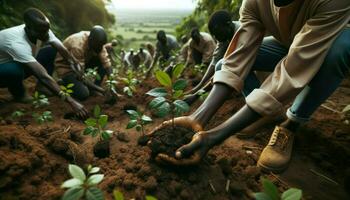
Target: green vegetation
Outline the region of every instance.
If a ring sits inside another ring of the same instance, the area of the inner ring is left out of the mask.
[[[63,93],[64,94],[60,97],[64,99],[67,97],[71,96],[71,95],[73,92],[72,87],[75,85],[72,83],[68,84],[67,86],[61,85],[60,87]]]
[[[69,164],[69,172],[72,178],[64,182],[61,186],[63,188],[70,188],[63,194],[62,200],[78,200],[82,198],[89,200],[103,200],[104,198],[103,192],[96,186],[103,180],[104,176],[103,174],[95,174],[100,171],[100,167],[92,167],[90,164],[87,169],[87,175],[78,165]]]
[[[87,68],[84,73],[83,75],[83,79],[88,81],[93,82],[96,80],[100,80],[101,78],[97,71],[97,67],[93,68]]]
[[[34,98],[32,103],[34,108],[37,108],[35,109],[49,105],[49,102],[47,97],[43,94],[38,94],[40,93],[36,91],[34,94]]]
[[[10,0],[2,0],[0,3],[0,28],[7,28],[24,23],[22,17],[24,10],[30,7],[34,7],[40,9],[50,20],[52,29],[57,36],[62,39],[73,33],[83,30],[89,30],[93,25],[98,24],[108,27],[115,22],[114,16],[108,13],[106,9],[103,0],[71,0],[49,1],[25,0],[21,0],[21,2]],[[78,12],[83,11],[85,12]]]
[[[90,135],[93,137],[97,137],[95,136],[99,135],[100,140],[106,140],[110,139],[113,133],[113,131],[105,129],[106,126],[108,122],[108,115],[101,114],[101,110],[99,106],[97,104],[94,109],[94,117],[89,118],[84,122],[87,127],[85,129],[83,133],[85,135]]]
[[[125,84],[126,85],[123,89],[123,92],[126,94],[130,97],[134,96],[133,95],[136,91],[136,86],[139,82],[139,80],[138,79],[134,77],[134,72],[132,70],[128,70],[127,73],[127,74],[126,78],[121,78],[121,79]]]
[[[129,123],[128,123],[126,128],[129,129],[133,128],[135,127],[137,131],[141,131],[142,135],[145,135],[144,128],[144,126],[152,122],[152,121],[151,117],[148,116],[143,113],[133,110],[127,110],[127,112],[129,115],[130,119]]]
[[[125,200],[124,196],[120,191],[116,190],[114,190],[113,193],[114,200]],[[146,195],[145,200],[157,200],[155,197],[151,196],[147,196]]]
[[[302,190],[294,188],[291,188],[284,192],[283,193],[282,195],[279,194],[278,189],[272,182],[267,179],[263,178],[261,180],[263,187],[263,192],[255,193],[254,195],[256,199],[257,200],[300,200],[302,197]]]

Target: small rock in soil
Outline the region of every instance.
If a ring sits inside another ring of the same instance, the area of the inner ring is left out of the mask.
[[[117,138],[119,141],[128,143],[130,140],[130,139],[127,135],[126,133],[122,132],[118,132],[117,134]]]
[[[237,195],[242,195],[244,193],[245,187],[244,183],[241,183],[237,181],[231,180],[230,182],[229,189],[232,194]]]

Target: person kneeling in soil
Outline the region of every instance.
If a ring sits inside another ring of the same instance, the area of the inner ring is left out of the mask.
[[[84,117],[87,115],[86,109],[79,103],[70,97],[66,97],[60,87],[51,76],[54,69],[53,64],[57,50],[70,68],[79,68],[79,65],[50,29],[50,23],[48,19],[40,10],[34,8],[30,8],[25,11],[23,16],[25,24],[2,30],[0,34],[0,86],[8,88],[9,92],[13,95],[15,101],[24,102],[28,102],[32,99],[26,92],[23,80],[33,74],[38,80],[37,90],[40,86],[41,83],[45,89],[47,88],[53,93],[65,100],[79,116]],[[40,49],[43,44],[48,44],[52,46]]]
[[[187,97],[183,100],[190,104],[194,103],[200,96],[199,91],[202,89],[206,91],[206,92],[210,90],[212,86],[208,84],[209,80],[213,77],[215,71],[215,67],[217,64],[223,57],[227,49],[232,38],[240,26],[240,23],[237,21],[231,21],[231,17],[229,12],[225,10],[220,10],[212,14],[209,20],[208,24],[208,28],[210,33],[217,42],[214,52],[212,52],[212,57],[209,65],[204,75],[201,80],[194,88],[187,92],[186,91]]]
[[[118,56],[115,52],[115,47],[116,47],[118,43],[117,40],[113,39],[112,41],[104,45],[105,48],[108,54],[108,56],[111,62],[111,65],[114,66],[116,65],[116,59],[120,59],[119,54]]]
[[[222,69],[214,74],[214,86],[204,103],[192,115],[176,118],[174,123],[179,126],[186,127],[196,131],[190,143],[177,149],[175,158],[164,154],[159,154],[156,160],[175,165],[189,165],[198,163],[212,147],[221,143],[227,138],[263,118],[275,115],[283,111],[283,106],[295,97],[292,107],[288,108],[287,115],[288,119],[276,127],[272,134],[269,142],[262,152],[257,163],[263,170],[270,171],[277,173],[287,168],[291,157],[294,138],[300,125],[308,121],[314,112],[336,89],[349,71],[350,65],[350,25],[350,1],[346,0],[331,1],[317,0],[304,1],[300,0],[243,0],[240,16],[241,26],[233,38],[224,57]],[[246,91],[254,87],[259,89],[253,89],[246,97],[246,105],[225,122],[215,128],[204,131],[204,127],[233,91],[239,92]],[[260,87],[252,72],[256,70],[272,71],[271,75],[266,79]],[[263,41],[265,33],[269,33],[274,37],[267,41]],[[258,54],[260,45],[265,45],[264,54]],[[172,121],[161,124],[164,127]]]
[[[107,41],[107,35],[103,27],[96,25],[89,31],[82,31],[74,34],[65,39],[63,43],[70,53],[77,59],[80,64],[81,68],[80,70],[73,70],[60,54],[56,56],[55,65],[58,77],[62,79],[64,86],[73,83],[74,85],[72,88],[73,92],[72,96],[82,101],[87,99],[90,95],[90,93],[103,94],[109,97],[115,97],[119,94],[112,94],[108,91],[105,90],[100,86],[106,74],[108,77],[112,72],[111,64],[105,45]],[[83,77],[85,72],[88,68],[94,68],[97,67],[97,72],[99,76],[94,82]]]

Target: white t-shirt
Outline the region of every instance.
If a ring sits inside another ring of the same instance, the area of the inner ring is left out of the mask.
[[[31,43],[26,34],[24,29],[25,25],[23,24],[18,26],[13,27],[0,31],[0,64],[12,61],[16,61],[21,63],[25,63],[36,62],[35,58],[39,50],[45,43],[38,39],[36,44]],[[58,39],[50,29],[49,31],[49,38],[46,43],[50,43],[54,41],[59,41]]]

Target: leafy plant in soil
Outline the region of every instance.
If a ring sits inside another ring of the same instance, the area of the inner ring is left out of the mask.
[[[21,119],[26,115],[26,111],[24,109],[20,109],[15,111],[11,114],[11,117],[10,117],[12,121],[18,120],[18,124],[21,125],[23,129],[26,129],[26,125],[27,126],[29,125],[29,121],[27,120]]]
[[[61,186],[61,188],[69,188],[63,195],[62,200],[78,200],[82,198],[89,200],[104,200],[103,192],[96,186],[104,179],[104,174],[95,174],[100,171],[100,167],[92,167],[90,164],[87,169],[87,175],[78,165],[69,164],[69,172],[72,178],[64,182]]]
[[[96,80],[100,80],[101,78],[97,71],[97,67],[93,68],[88,68],[86,69],[84,74],[83,75],[83,79],[88,80],[86,81],[94,82]]]
[[[123,88],[123,92],[129,96],[130,97],[134,96],[133,95],[136,91],[136,86],[139,82],[139,80],[134,77],[134,74],[132,70],[128,70],[127,75],[127,76],[128,77],[120,79],[127,85]]]
[[[123,200],[125,199],[123,194],[119,191],[118,190],[114,190],[113,193],[114,200]],[[158,199],[152,196],[148,196],[148,194],[145,198],[145,200],[156,200]]]
[[[277,187],[270,181],[268,179],[262,178],[261,180],[263,187],[263,192],[255,193],[254,196],[256,199],[257,200],[300,200],[302,197],[302,190],[294,188],[291,188],[287,190],[281,195],[278,191]]]
[[[46,124],[46,128],[48,128],[48,122],[52,122],[53,120],[52,112],[50,111],[44,111],[44,112],[40,114],[36,113],[33,113],[33,116],[36,122],[41,125],[42,124]]]
[[[187,81],[179,78],[184,68],[184,64],[178,64],[172,69],[171,78],[167,73],[163,71],[156,71],[156,77],[160,84],[164,86],[163,88],[155,88],[146,93],[149,95],[155,97],[149,104],[149,107],[156,110],[156,114],[161,117],[164,117],[170,114],[171,116],[172,125],[164,127],[154,133],[152,137],[152,141],[150,145],[152,152],[152,157],[156,156],[159,153],[165,153],[171,156],[174,156],[176,149],[185,144],[191,141],[192,136],[195,135],[193,131],[183,127],[175,127],[174,120],[175,116],[181,115],[183,113],[189,111],[189,105],[183,101],[179,99],[183,97],[183,92],[187,85]]]
[[[70,96],[71,96],[71,95],[73,92],[72,87],[75,85],[72,83],[68,84],[67,86],[61,85],[60,86],[62,93],[63,91],[61,98],[64,99]]]
[[[38,94],[40,93],[36,91],[34,94],[33,100],[32,103],[33,107],[37,109],[38,108],[39,108],[49,105],[49,102],[47,97],[43,94]]]
[[[108,121],[108,115],[101,114],[101,110],[99,106],[95,105],[94,112],[93,111],[94,117],[89,118],[84,122],[86,126],[86,127],[83,133],[85,135],[90,135],[93,137],[99,136],[99,140],[97,144],[94,147],[94,155],[100,158],[102,158],[106,157],[110,155],[110,151],[109,142],[113,134],[113,131],[105,129],[107,125]]]
[[[113,94],[117,94],[116,87],[116,86],[118,83],[116,80],[117,71],[114,69],[113,68],[113,73],[109,75],[108,79],[106,81],[106,88],[108,93],[111,94],[110,96],[111,97],[107,99],[105,103],[112,104],[114,104],[115,103],[117,99],[115,95],[112,95]]]
[[[139,112],[135,110],[127,110],[130,120],[127,125],[126,129],[128,129],[135,128],[139,133],[141,130],[142,136],[138,139],[138,143],[141,145],[145,145],[145,143],[147,143],[148,138],[143,136],[145,136],[145,132],[144,126],[152,122],[152,121],[151,117],[148,116],[141,112]]]

